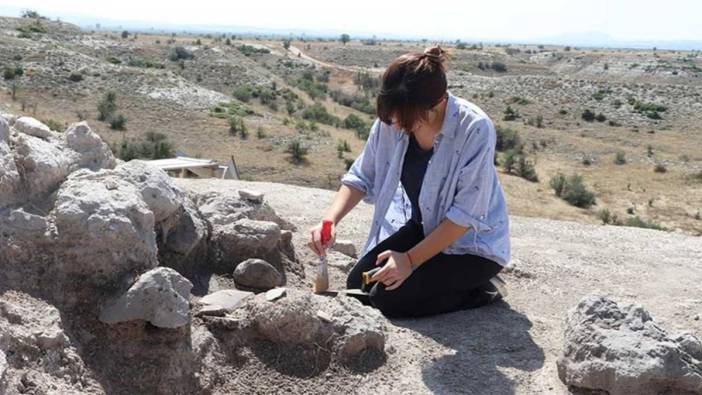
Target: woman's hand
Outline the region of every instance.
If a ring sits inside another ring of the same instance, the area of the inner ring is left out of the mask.
[[[335,226],[333,222],[331,228],[331,238],[326,244],[322,244],[321,235],[323,224],[321,221],[320,223],[313,227],[309,229],[310,238],[308,242],[308,246],[313,252],[319,256],[325,256],[326,254],[325,249],[330,247],[334,244],[335,238]]]
[[[386,286],[386,290],[393,290],[399,287],[412,273],[412,269],[410,261],[406,253],[388,250],[386,250],[378,255],[376,262],[377,266],[382,260],[388,259],[382,269],[375,273],[371,279],[371,281],[380,281]]]

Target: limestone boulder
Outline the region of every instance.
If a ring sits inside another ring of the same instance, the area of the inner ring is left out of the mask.
[[[56,253],[56,268],[64,277],[77,276],[91,284],[110,285],[128,275],[136,275],[157,266],[157,251],[153,212],[148,207],[134,185],[117,177],[96,178],[94,173],[87,170],[81,170],[72,174],[61,186],[57,193],[55,207],[51,213],[58,233],[55,249]]]
[[[78,166],[82,168],[87,168],[94,171],[105,168],[108,169],[114,168],[116,164],[116,160],[109,147],[97,134],[93,132],[86,121],[71,124],[64,134],[66,146],[78,154]]]
[[[231,273],[234,269],[236,264],[250,258],[259,258],[266,259],[276,254],[281,235],[280,227],[274,222],[252,220],[247,218],[243,218],[233,223],[225,225],[213,226],[210,247],[210,264],[217,273]]]
[[[597,295],[589,295],[570,311],[566,323],[563,351],[557,362],[559,378],[568,386],[592,391],[603,391],[611,395],[637,394],[650,395],[665,393],[686,394],[702,394],[702,346],[699,339],[690,334],[671,336],[653,320],[650,314],[640,305],[621,305],[610,298]]]
[[[16,120],[13,126],[18,132],[28,135],[43,139],[47,139],[51,138],[56,137],[54,132],[52,132],[50,128],[35,118],[23,116],[17,119]]]
[[[336,358],[343,361],[356,357],[364,350],[373,350],[384,353],[385,339],[383,317],[377,310],[363,305],[356,299],[342,295],[332,298],[291,289],[287,289],[285,297],[269,301],[264,294],[259,294],[246,305],[252,325],[260,336],[275,343],[296,344],[310,347],[324,339]]]
[[[190,320],[189,315],[189,298],[192,285],[189,281],[173,269],[164,267],[159,267],[142,274],[136,281],[125,293],[115,300],[107,303],[103,308],[100,314],[100,321],[110,324],[136,320],[148,321],[155,326],[165,328],[177,328],[188,324]]]

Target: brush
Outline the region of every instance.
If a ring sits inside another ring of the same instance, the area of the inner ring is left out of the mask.
[[[314,293],[322,293],[328,290],[329,286],[329,281],[326,256],[326,246],[331,239],[331,233],[333,222],[328,220],[324,220],[322,225],[321,238],[321,242],[325,251],[320,257],[320,263],[317,269],[317,272],[314,284]]]

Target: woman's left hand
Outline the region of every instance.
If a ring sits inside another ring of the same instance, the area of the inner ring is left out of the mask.
[[[386,286],[386,290],[393,290],[399,287],[412,273],[411,263],[406,253],[388,250],[386,250],[378,255],[376,262],[376,265],[386,259],[388,260],[382,268],[372,276],[371,281],[380,281]]]

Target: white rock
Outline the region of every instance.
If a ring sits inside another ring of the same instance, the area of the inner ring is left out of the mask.
[[[175,270],[164,267],[158,267],[141,275],[125,294],[103,307],[100,316],[101,321],[110,324],[135,320],[145,320],[158,327],[167,328],[177,328],[189,323],[189,297],[192,284]]]
[[[638,305],[619,305],[609,298],[596,295],[588,295],[570,312],[566,322],[564,351],[557,361],[558,373],[561,380],[569,386],[590,390],[603,391],[613,395],[635,394],[648,395],[663,393],[702,393],[702,346],[699,339],[688,333],[674,338],[656,324],[646,310]]]
[[[348,256],[356,258],[357,256],[356,248],[353,242],[349,240],[335,240],[334,245],[333,243],[332,249],[341,253]]]
[[[267,301],[271,302],[281,298],[286,295],[286,289],[282,287],[277,287],[267,291],[265,294],[265,297]]]
[[[96,174],[84,169],[72,174],[61,186],[57,193],[55,207],[52,213],[58,233],[57,246],[61,252],[61,258],[54,265],[68,275],[79,275],[97,283],[119,281],[121,277],[130,273],[142,273],[156,266],[158,262],[156,240],[154,229],[154,216],[142,199],[139,192],[132,184],[118,178],[94,178]]]
[[[39,138],[46,139],[53,136],[53,134],[50,128],[35,118],[23,116],[17,119],[14,124],[13,127],[19,132]]]
[[[66,145],[71,149],[79,154],[79,166],[96,171],[102,168],[110,169],[115,167],[116,161],[109,147],[97,134],[93,132],[85,121],[71,124],[64,134]]]
[[[234,310],[243,304],[245,300],[255,295],[251,292],[249,292],[232,289],[226,289],[209,294],[200,299],[198,302],[202,306],[198,313],[202,315],[223,315]]]
[[[14,140],[15,146],[15,160],[23,171],[25,183],[28,190],[25,198],[32,199],[43,195],[56,189],[76,167],[77,154],[68,150],[53,141],[49,142],[37,137],[26,135],[20,135]]]
[[[0,144],[9,142],[10,131],[10,127],[8,123],[4,118],[0,117]]]
[[[248,189],[241,189],[237,191],[239,195],[242,199],[257,203],[262,203],[264,198],[264,194],[261,192]]]

